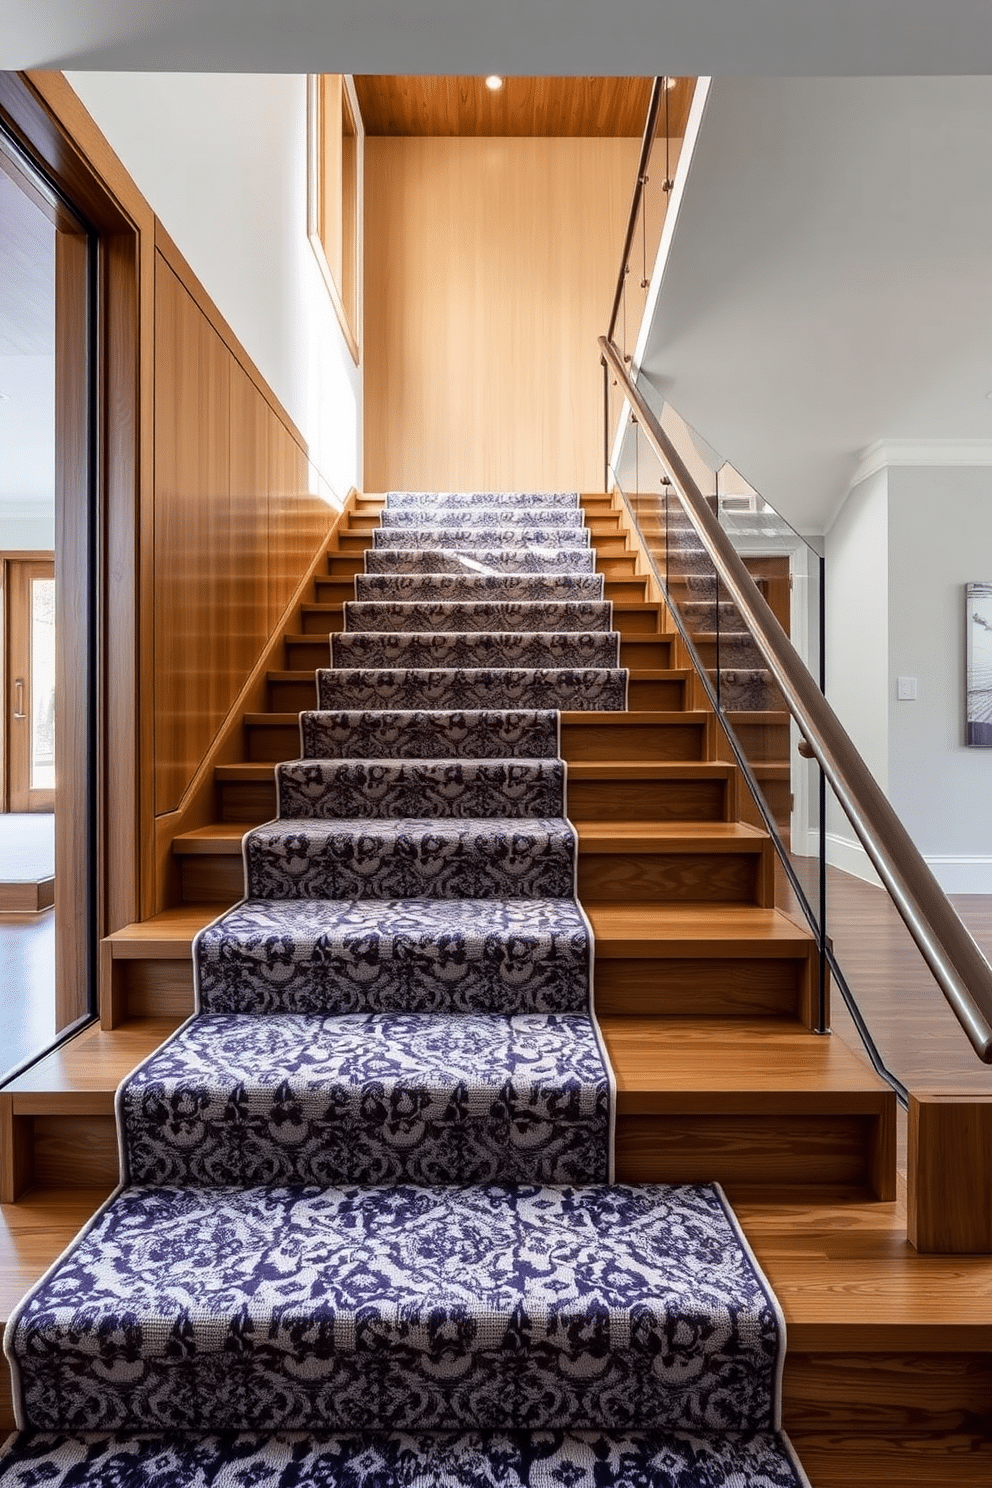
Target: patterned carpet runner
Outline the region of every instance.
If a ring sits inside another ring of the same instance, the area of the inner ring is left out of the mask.
[[[612,1081],[592,1007],[592,932],[576,898],[577,835],[568,820],[558,709],[622,709],[628,681],[576,495],[393,494],[318,683],[318,709],[301,714],[301,758],[276,767],[277,817],[244,838],[245,898],[199,934],[193,948],[198,1011],[117,1092],[123,1185],[12,1318],[6,1337],[21,1431],[0,1459],[3,1485],[329,1485],[604,1488],[614,1485],[797,1488],[805,1481],[778,1429],[783,1330],[779,1311],[718,1189],[612,1184]]]

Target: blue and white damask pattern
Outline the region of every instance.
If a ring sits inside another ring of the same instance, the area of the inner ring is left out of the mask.
[[[278,819],[247,834],[245,841],[246,889],[248,897],[269,899],[516,898],[571,898],[575,893],[576,841],[574,829],[564,819],[494,817],[486,819],[424,818],[321,820],[313,817],[299,820]]]
[[[560,759],[414,760],[316,760],[291,761],[276,767],[277,816],[293,818],[393,818],[428,815],[464,818],[564,816],[565,806],[565,765]]]
[[[89,1439],[50,1433],[25,1433],[0,1455],[0,1473],[7,1488],[175,1488],[287,1488],[290,1484],[316,1488],[550,1488],[791,1488],[809,1487],[785,1440],[771,1432],[723,1433],[718,1439],[684,1432],[518,1432],[390,1432],[186,1434],[181,1436],[107,1435]]]
[[[550,710],[392,710],[381,709],[360,711],[309,711],[301,714],[301,753],[307,759],[382,759],[557,758],[560,752],[558,713]]]
[[[199,1009],[204,1012],[239,1012],[258,1015],[282,1011],[296,1014],[409,1011],[507,1014],[585,1012],[590,1000],[591,940],[587,922],[573,899],[485,899],[294,901],[246,900],[201,932],[197,942]]]
[[[604,575],[596,573],[433,573],[368,573],[355,575],[356,599],[363,602],[389,602],[393,603],[471,601],[531,601],[602,600],[604,595]]]
[[[366,601],[347,601],[344,606],[344,632],[395,631],[424,632],[490,632],[498,635],[508,632],[609,632],[612,628],[612,602],[600,600],[531,600],[525,592],[518,600],[502,600],[486,597],[465,601],[448,600]],[[517,582],[524,589],[534,581],[525,576]]]
[[[277,768],[278,818],[245,838],[246,898],[199,934],[194,945],[197,1015],[123,1083],[118,1099],[125,1186],[14,1315],[6,1335],[23,1433],[0,1455],[0,1479],[16,1488],[180,1488],[428,1488],[809,1488],[776,1427],[783,1334],[779,1313],[716,1188],[610,1186],[612,1085],[592,1011],[592,931],[575,898],[576,835],[565,817],[558,709],[623,708],[628,684],[575,495],[393,494],[341,634],[318,678],[319,710],[301,715],[302,758]]]
[[[503,527],[506,522],[506,509],[450,508],[437,505],[429,505],[410,509],[395,509],[387,507],[381,514],[381,524],[384,529],[414,529],[434,523],[457,522],[461,528],[473,528],[481,533]],[[525,528],[557,529],[564,530],[582,528],[583,515],[580,509],[531,508],[527,509],[512,509],[512,524]]]
[[[223,1189],[138,1187],[124,1188],[62,1264],[32,1292],[10,1327],[27,1421],[33,1428],[172,1431],[250,1430],[262,1419],[270,1429],[526,1429],[764,1431],[778,1427],[776,1385],[782,1340],[777,1311],[712,1186],[396,1186],[386,1187]]]
[[[381,706],[387,709],[545,709],[552,705],[569,711],[617,711],[626,708],[628,673],[624,668],[392,668],[324,668],[317,672],[318,708],[333,710],[365,710]]]
[[[504,546],[514,549],[534,545],[539,548],[591,547],[590,529],[580,527],[509,525],[474,526],[463,523],[451,525],[450,521],[432,523],[425,521],[418,527],[383,527],[372,531],[373,547],[378,548],[428,548],[432,549],[465,548],[470,554],[481,548]]]
[[[330,636],[332,667],[350,668],[477,669],[516,668],[603,669],[616,668],[619,660],[619,635],[608,630],[586,631],[436,631],[414,629],[406,632],[351,630]]]
[[[561,574],[594,574],[596,557],[594,550],[588,546],[577,547],[560,545],[480,546],[477,541],[461,550],[444,542],[433,548],[404,548],[372,547],[365,556],[367,574]]]
[[[577,492],[547,492],[534,494],[521,492],[428,492],[392,491],[385,494],[386,510],[413,508],[423,510],[431,507],[456,508],[530,510],[564,508],[579,509],[579,496]]]
[[[126,1181],[134,1184],[211,1187],[289,1185],[588,1182],[608,1179],[609,1087],[593,1025],[585,1014],[496,1016],[483,1014],[416,1012],[305,1016],[282,1013],[268,1016],[200,1015],[182,1029],[123,1086],[119,1108]]]

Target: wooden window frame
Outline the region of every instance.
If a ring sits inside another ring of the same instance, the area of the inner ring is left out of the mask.
[[[354,82],[350,75],[310,74],[307,78],[307,234],[345,341],[356,366],[361,362],[363,302],[364,160],[364,127]],[[332,137],[337,147],[332,160],[327,151],[328,131],[324,114],[330,97],[339,114]],[[340,124],[346,112],[353,132]],[[354,138],[351,159],[345,140]]]
[[[150,643],[138,611],[139,563],[152,564],[151,546],[141,543],[144,450],[139,439],[143,403],[151,396],[151,345],[139,337],[142,301],[151,284],[142,258],[151,250],[151,215],[61,73],[0,74],[0,120],[16,144],[83,217],[97,238],[93,267],[95,316],[87,331],[93,350],[95,419],[92,445],[68,451],[78,473],[84,462],[92,476],[92,503],[56,497],[56,577],[62,621],[60,645],[62,686],[56,720],[58,758],[76,762],[74,768],[60,767],[56,811],[67,821],[56,864],[56,888],[62,899],[56,921],[56,1025],[64,1034],[96,1015],[97,947],[101,937],[139,917],[141,742],[147,724],[139,708],[143,653]],[[95,699],[89,768],[78,742],[81,679]],[[78,824],[89,812],[93,855]]]

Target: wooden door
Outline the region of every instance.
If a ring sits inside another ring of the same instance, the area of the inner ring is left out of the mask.
[[[6,668],[6,711],[8,750],[8,799],[10,812],[51,812],[54,808],[55,774],[55,588],[54,561],[7,561],[8,654]]]

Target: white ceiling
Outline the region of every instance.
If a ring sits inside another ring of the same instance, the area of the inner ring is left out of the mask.
[[[696,429],[802,532],[827,531],[866,449],[878,440],[992,441],[992,222],[992,78],[713,80],[642,365],[651,382]]]
[[[987,0],[771,0],[537,0],[223,0],[7,0],[0,0],[0,66],[119,70],[418,73],[554,75],[793,75],[947,74],[992,71],[992,9]]]

